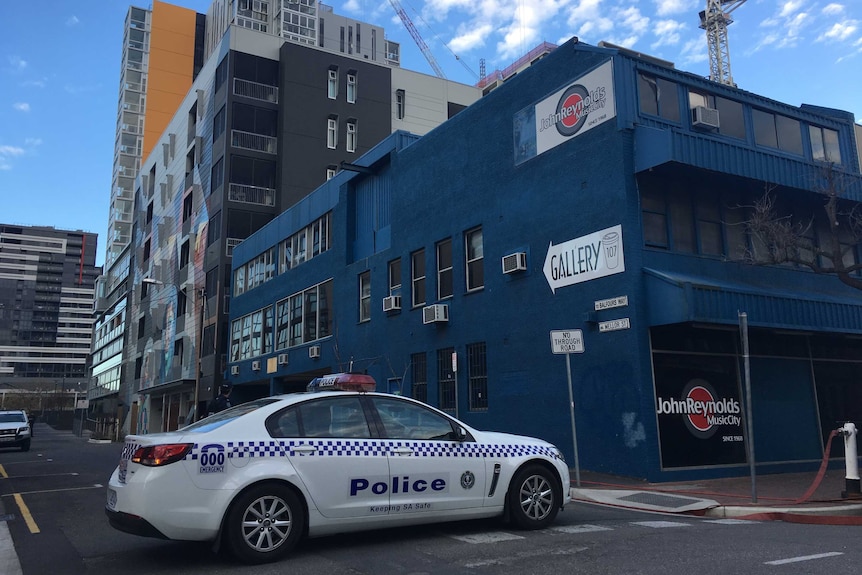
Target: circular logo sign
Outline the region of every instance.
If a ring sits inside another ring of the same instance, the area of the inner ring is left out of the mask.
[[[682,400],[697,406],[699,408],[689,411],[683,418],[688,429],[696,436],[703,438],[708,438],[715,434],[717,427],[712,421],[716,414],[716,394],[712,386],[703,379],[693,379],[685,387],[682,394]]]
[[[470,489],[474,486],[475,482],[475,477],[473,473],[469,471],[466,471],[462,474],[460,482],[463,489]]]
[[[558,103],[556,108],[559,119],[556,124],[557,131],[563,136],[567,137],[576,134],[581,128],[585,122],[587,117],[585,110],[589,101],[589,92],[582,85],[572,85],[563,93]]]

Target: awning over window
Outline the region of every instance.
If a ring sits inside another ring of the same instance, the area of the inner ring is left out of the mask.
[[[813,291],[802,287],[797,291],[733,282],[644,268],[645,286],[648,299],[648,317],[650,326],[690,322],[738,324],[738,312],[746,312],[749,324],[754,326],[800,330],[851,333],[862,333],[862,292],[856,297],[846,293]]]

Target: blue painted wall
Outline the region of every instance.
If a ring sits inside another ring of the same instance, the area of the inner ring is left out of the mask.
[[[637,171],[676,161],[737,176],[763,179],[774,172],[788,185],[798,185],[809,166],[773,155],[751,164],[754,153],[735,150],[733,158],[722,155],[727,143],[639,117],[635,70],[658,68],[611,51],[570,42],[422,138],[397,132],[356,162],[374,173],[344,171],[234,250],[235,268],[331,210],[333,219],[333,247],[327,252],[232,300],[231,320],[318,283],[334,279],[335,335],[320,341],[321,359],[309,359],[306,345],[288,350],[290,363],[271,373],[250,371],[249,361],[239,362],[238,384],[264,384],[268,390],[281,378],[349,368],[369,372],[385,390],[387,378],[404,378],[404,393],[410,394],[410,354],[427,353],[429,403],[437,404],[437,350],[453,347],[458,354],[458,416],[472,426],[546,438],[563,449],[572,467],[574,457],[565,356],[551,354],[550,330],[583,329],[585,353],[570,356],[581,468],[654,479],[729,473],[734,470],[694,470],[669,476],[661,470],[650,346],[650,325],[694,321],[684,277],[711,278],[713,290],[732,292],[743,279],[763,291],[778,278],[797,280],[801,272],[781,269],[758,269],[713,259],[644,250]],[[618,117],[517,166],[513,162],[513,115],[611,59],[613,63]],[[626,272],[551,290],[542,270],[549,247],[621,224]],[[410,307],[410,256],[416,250],[425,249],[427,304],[436,303],[435,243],[451,238],[453,247],[454,296],[442,302],[449,305],[449,323],[424,326],[421,309]],[[469,411],[465,347],[478,341],[487,344],[488,411]],[[464,233],[481,225],[484,243],[484,290],[466,293]],[[389,295],[388,262],[401,258],[402,311],[385,313],[381,301]],[[807,274],[803,283],[843,302],[857,295],[827,279]],[[359,322],[359,274],[371,273],[371,321]],[[527,271],[507,276],[501,272],[501,257],[517,251],[527,252]],[[628,307],[593,312],[594,301],[628,295]],[[631,329],[600,333],[595,322],[629,317]],[[705,83],[700,78],[668,69],[660,70],[680,82]],[[841,129],[844,138],[853,121],[823,117],[821,122]],[[674,141],[689,137],[694,155],[674,146]],[[782,317],[753,318],[758,325],[779,325]],[[809,429],[806,455],[816,448],[815,430]],[[850,306],[846,315],[862,319],[862,308]],[[774,397],[765,391],[756,399],[766,405]],[[715,313],[704,321],[730,321]],[[795,387],[798,398],[805,396],[803,384]],[[843,139],[848,157],[853,142]]]

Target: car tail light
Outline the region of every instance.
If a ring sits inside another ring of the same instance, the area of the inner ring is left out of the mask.
[[[194,444],[188,443],[180,444],[167,444],[141,447],[136,450],[132,456],[131,461],[146,466],[154,467],[167,465],[183,459],[191,449]]]

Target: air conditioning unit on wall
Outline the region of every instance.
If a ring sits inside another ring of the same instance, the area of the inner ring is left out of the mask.
[[[287,365],[288,363],[288,355],[287,353],[283,353],[278,355],[278,364],[281,365]]]
[[[397,295],[391,295],[383,298],[383,308],[384,312],[392,311],[401,309],[401,296]]]
[[[231,370],[230,371],[231,375],[239,375],[239,366],[235,365],[233,366],[231,366]]]
[[[319,345],[315,345],[308,348],[308,352],[309,358],[314,359],[320,358],[320,354],[321,350]]]
[[[252,363],[252,370],[257,371],[259,371],[261,368],[261,364],[260,360],[254,360]]]
[[[720,125],[719,118],[719,113],[717,109],[708,108],[703,106],[696,106],[692,111],[692,127],[711,129],[718,129]]]
[[[516,252],[502,257],[502,270],[504,274],[509,274],[526,270],[526,252]]]
[[[448,305],[444,304],[432,304],[434,305],[427,306],[423,308],[423,324],[428,324],[442,322],[448,322],[449,317],[448,310]]]

